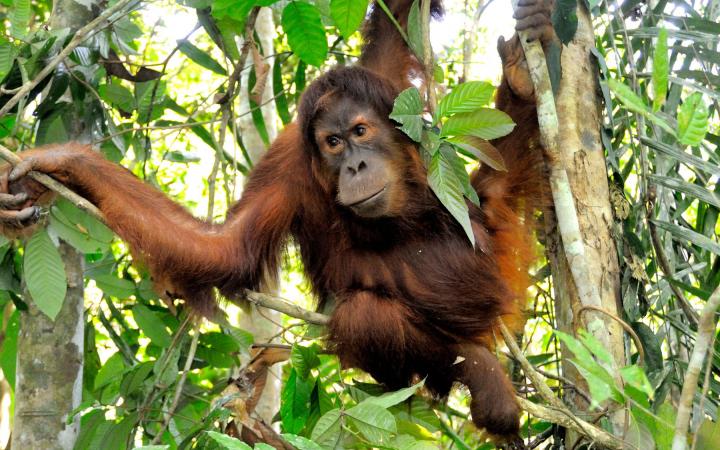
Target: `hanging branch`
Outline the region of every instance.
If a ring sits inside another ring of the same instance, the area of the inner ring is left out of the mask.
[[[700,316],[697,335],[683,383],[675,426],[675,434],[673,440],[672,450],[686,450],[688,441],[687,434],[695,395],[698,385],[698,381],[704,360],[708,353],[718,322],[715,317],[717,311],[720,307],[720,287],[717,287],[707,301]]]

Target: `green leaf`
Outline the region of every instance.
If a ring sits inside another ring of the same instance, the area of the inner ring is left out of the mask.
[[[578,25],[577,8],[577,0],[558,0],[552,14],[552,22],[556,33],[561,42],[566,45],[570,43],[574,37],[576,33]]]
[[[131,113],[135,106],[135,100],[131,91],[118,83],[114,83],[101,85],[98,90],[101,98],[113,106],[127,113]]]
[[[288,38],[288,43],[293,51],[302,60],[308,64],[318,66],[322,65],[327,56],[328,48],[326,35],[319,10],[313,5],[300,1],[294,1],[287,4],[283,10],[282,15],[282,26]]]
[[[101,222],[91,216],[86,212],[81,210],[65,199],[60,199],[52,206],[50,217],[50,224],[53,230],[64,240],[83,253],[101,253],[108,250],[114,236],[113,232]]]
[[[659,111],[664,103],[667,95],[669,70],[668,51],[668,34],[666,29],[662,28],[658,31],[657,44],[653,53],[653,71],[652,75],[653,87],[653,111]]]
[[[414,0],[411,6],[408,16],[407,31],[407,35],[409,43],[409,46],[419,61],[424,61],[424,40],[422,32],[422,24],[420,10],[420,0]]]
[[[470,81],[458,85],[447,95],[440,100],[436,114],[437,118],[447,117],[456,113],[473,112],[488,104],[491,100],[495,89],[491,83],[482,81]]]
[[[471,184],[469,175],[466,169],[465,161],[458,156],[454,147],[444,142],[439,149],[445,159],[450,162],[452,166],[457,179],[462,187],[464,196],[477,206],[479,206],[479,198],[474,188]]]
[[[674,191],[684,193],[697,198],[709,204],[720,208],[720,198],[716,193],[711,190],[699,185],[687,182],[682,179],[657,175],[650,175],[651,180]]]
[[[636,365],[630,365],[620,369],[620,374],[625,382],[646,394],[651,400],[654,395],[654,390],[642,368]]]
[[[3,81],[12,68],[15,58],[16,54],[14,46],[8,40],[1,36],[0,37],[0,84]]]
[[[387,444],[390,440],[391,434],[397,432],[397,427],[395,419],[389,411],[381,406],[375,404],[363,402],[352,408],[348,409],[345,413],[350,419],[350,422],[371,442],[375,444]]]
[[[483,139],[490,140],[504,136],[510,133],[514,129],[515,124],[507,114],[500,110],[488,108],[481,108],[473,112],[455,114],[446,121],[441,130],[441,135],[445,137],[467,135],[475,136]]]
[[[98,287],[107,295],[122,299],[127,299],[136,293],[136,287],[134,282],[123,278],[120,278],[113,274],[108,273],[106,274],[97,274],[92,276]]]
[[[607,81],[608,85],[615,95],[618,100],[629,110],[642,115],[657,125],[670,134],[674,136],[676,135],[675,130],[664,120],[655,114],[653,114],[645,103],[630,87],[615,79],[608,79]]]
[[[468,153],[483,163],[499,171],[507,171],[502,155],[492,144],[485,140],[472,136],[456,136],[445,139],[449,142]]]
[[[172,339],[163,322],[154,312],[144,305],[139,304],[132,308],[134,318],[139,327],[146,336],[150,338],[152,342],[161,347],[166,348],[170,346]]]
[[[96,391],[117,380],[124,374],[126,368],[123,360],[123,356],[119,352],[112,355],[103,365],[96,375],[94,383],[94,388]]]
[[[286,441],[299,450],[322,450],[322,447],[311,440],[304,437],[292,434],[286,433],[281,435]]]
[[[282,80],[282,58],[276,57],[273,64],[273,82],[272,86],[277,112],[283,123],[284,126],[292,122],[292,117],[289,111],[288,103]]]
[[[187,40],[183,39],[177,41],[178,50],[184,54],[194,62],[199,65],[216,73],[223,76],[227,75],[226,69],[206,52],[200,49]]]
[[[705,418],[701,424],[697,432],[697,436],[695,446],[698,449],[709,449],[716,448],[720,439],[720,415],[716,422],[713,422],[709,419]]]
[[[414,87],[410,87],[401,92],[395,100],[392,112],[389,117],[402,125],[400,128],[403,132],[416,142],[420,142],[422,139],[423,121],[422,117],[423,109],[423,103],[418,89]]]
[[[340,439],[342,430],[341,423],[341,410],[336,408],[331,410],[326,413],[319,419],[314,428],[311,435],[311,440],[323,446],[329,446],[335,449],[335,445]]]
[[[293,366],[297,372],[297,373],[302,379],[306,379],[310,374],[310,370],[320,365],[320,361],[317,355],[317,347],[305,347],[297,344],[292,347],[290,358]]]
[[[579,332],[582,344],[592,352],[593,356],[597,358],[608,367],[612,367],[614,363],[611,353],[605,348],[601,342],[586,330],[582,329]]]
[[[465,232],[472,245],[475,246],[475,240],[469,215],[467,205],[464,199],[464,189],[461,182],[457,177],[452,163],[444,152],[438,151],[432,157],[428,171],[428,182],[431,188],[443,205],[460,224]]]
[[[309,405],[312,392],[315,382],[313,379],[305,380],[298,376],[297,371],[293,367],[283,389],[281,395],[281,400],[280,414],[284,431],[295,434],[300,433],[305,426],[309,415]]]
[[[678,115],[678,139],[683,144],[693,146],[699,145],[703,140],[708,130],[708,118],[709,114],[707,106],[703,100],[701,93],[695,92],[686,99],[681,106]]]
[[[207,435],[212,439],[224,449],[229,450],[253,450],[250,446],[243,442],[237,439],[218,432],[212,431],[206,431]]]
[[[674,426],[676,419],[676,411],[674,406],[669,402],[665,402],[658,408],[655,423],[653,436],[658,450],[671,450],[674,433]],[[717,431],[716,439],[706,442],[712,443],[720,442],[720,426],[716,426]],[[709,445],[705,447],[701,445],[696,445],[696,449],[711,448]],[[702,424],[698,432],[699,437],[702,433]]]
[[[16,309],[10,317],[5,326],[5,335],[0,352],[0,367],[9,384],[14,391],[15,388],[16,369],[17,357],[17,339],[20,325],[19,318],[20,312]]]
[[[142,123],[147,123],[161,116],[164,108],[163,104],[166,97],[166,82],[162,80],[156,80],[147,82],[135,83],[135,94],[136,108],[138,111],[138,121]]]
[[[346,41],[349,39],[362,23],[366,13],[368,5],[368,0],[330,0],[330,14],[340,33]]]
[[[63,262],[57,249],[44,228],[40,229],[31,237],[26,246],[23,263],[25,282],[35,304],[38,308],[53,321],[63,305],[67,288],[67,280]]]
[[[424,386],[425,379],[409,387],[393,392],[386,393],[378,397],[370,397],[359,404],[370,403],[386,408],[399,404],[409,398],[417,392],[417,390]]]
[[[10,21],[10,33],[13,37],[24,40],[30,35],[30,24],[32,12],[31,4],[31,0],[14,0],[13,5],[9,10],[7,17]]]
[[[716,254],[716,255],[720,255],[720,244],[719,244],[706,236],[684,227],[663,221],[653,220],[652,222],[659,227],[671,233],[675,239],[683,241],[690,241],[692,244]]]

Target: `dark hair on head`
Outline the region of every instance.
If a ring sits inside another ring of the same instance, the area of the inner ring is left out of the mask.
[[[393,105],[398,92],[388,80],[369,70],[359,66],[334,68],[311,83],[302,96],[298,111],[298,123],[301,128],[303,136],[308,145],[314,145],[314,120],[323,108],[321,98],[327,94],[336,93],[371,107],[382,117],[388,117],[392,111]]]

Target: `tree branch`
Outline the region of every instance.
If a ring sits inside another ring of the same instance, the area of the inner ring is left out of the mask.
[[[702,369],[703,362],[707,354],[714,336],[717,323],[715,316],[716,312],[720,306],[720,287],[717,287],[705,304],[700,316],[697,335],[684,380],[678,407],[672,450],[687,450],[687,435],[691,413],[693,408],[693,402],[697,388],[699,376]]]

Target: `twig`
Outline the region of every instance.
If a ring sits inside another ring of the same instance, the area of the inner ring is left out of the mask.
[[[532,415],[550,422],[573,430],[589,438],[594,442],[611,449],[618,450],[628,449],[634,447],[617,437],[577,417],[564,408],[558,410],[542,406],[534,403],[522,397],[516,397],[519,404],[522,409]]]
[[[555,407],[564,408],[562,403],[553,393],[547,384],[544,377],[536,371],[532,365],[527,359],[515,341],[512,334],[501,319],[498,319],[499,328],[502,334],[506,344],[514,357],[521,365],[525,374],[530,380],[544,400]]]
[[[194,333],[181,376],[177,384],[172,403],[165,413],[165,419],[159,432],[155,436],[151,444],[157,444],[161,439],[171,420],[174,416],[175,410],[177,409],[184,385],[193,362],[197,348],[200,334],[199,326],[195,326]]]
[[[262,293],[245,290],[245,297],[246,299],[256,305],[281,312],[291,317],[298,318],[310,323],[321,325],[325,325],[329,323],[330,317],[326,315],[306,310],[281,298]]]
[[[105,23],[109,17],[136,0],[121,0],[107,9],[96,18],[83,27],[78,30],[68,45],[46,64],[33,80],[26,84],[4,105],[0,109],[0,117],[4,116],[28,94],[33,89],[49,75],[53,72],[57,65],[61,62],[78,46],[83,42],[88,35],[100,28],[106,26]]]
[[[34,171],[32,171],[27,174],[33,179],[66,199],[82,210],[85,211],[93,217],[103,222],[105,222],[102,212],[97,207],[87,200],[69,189],[59,182],[46,174]],[[14,166],[21,162],[21,158],[4,146],[0,145],[0,157],[9,163]]]
[[[576,314],[580,317],[586,311],[591,310],[599,312],[615,320],[632,338],[638,350],[639,364],[643,364],[645,360],[645,354],[641,339],[639,337],[631,326],[626,322],[616,315],[603,308],[589,305],[581,307]]]
[[[707,354],[714,336],[717,323],[714,316],[720,305],[720,285],[714,291],[706,303],[700,316],[697,335],[686,373],[683,382],[683,386],[678,406],[678,411],[675,426],[675,433],[673,441],[672,450],[687,450],[687,435],[691,413],[693,408],[693,402],[698,385],[699,376],[702,369],[704,359]]]

